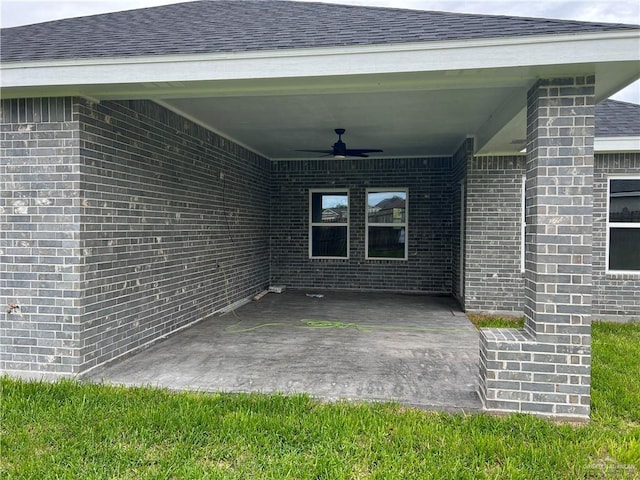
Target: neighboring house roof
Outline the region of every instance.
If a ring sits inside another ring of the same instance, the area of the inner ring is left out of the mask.
[[[302,48],[389,44],[564,34],[575,34],[633,29],[639,27],[628,25],[488,15],[479,15],[386,8],[270,0],[211,1],[206,0],[63,20],[3,29],[1,33],[1,58],[3,62],[102,57],[125,57],[151,55],[192,54]]]
[[[611,137],[634,136],[640,136],[640,105],[608,99],[602,102],[596,106],[595,121],[595,133],[596,137]]]
[[[399,197],[388,198],[383,200],[376,205],[380,210],[397,208],[400,209],[405,208],[405,200]]]

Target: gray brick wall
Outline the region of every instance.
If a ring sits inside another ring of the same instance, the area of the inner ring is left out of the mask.
[[[592,250],[594,97],[595,77],[574,77],[538,81],[529,91],[527,112],[526,215],[527,220],[525,262],[524,329],[482,329],[480,337],[480,394],[486,408],[493,410],[533,412],[557,416],[588,417],[590,409]]]
[[[50,106],[61,102],[74,122],[43,123],[35,116],[31,128],[18,101],[15,116],[11,102],[4,102],[3,148],[11,145],[12,151],[4,151],[2,168],[12,172],[5,177],[3,223],[7,224],[2,267],[12,274],[2,278],[3,297],[21,302],[20,314],[3,315],[3,368],[9,370],[42,370],[52,373],[76,373],[126,353],[264,289],[269,283],[269,197],[270,177],[268,161],[150,102],[104,102],[96,105],[82,100],[52,99],[47,102],[49,113],[61,111]],[[47,132],[47,142],[18,151],[22,141],[41,142],[38,132]]]
[[[474,157],[467,174],[467,193],[469,200],[467,242],[467,289],[469,293],[464,301],[467,312],[496,312],[518,315],[523,313],[524,276],[521,272],[520,253],[521,178],[524,173],[525,156],[510,157]],[[607,182],[610,175],[640,175],[640,153],[595,154],[593,197],[593,298],[592,313],[595,319],[626,320],[640,320],[640,274],[606,274],[607,208]]]
[[[130,101],[80,105],[83,207],[82,228],[82,268],[84,295],[82,364],[87,367],[102,363],[212,314],[228,305],[262,290],[269,284],[269,166],[266,160],[150,102]]]
[[[356,289],[446,293],[451,293],[451,158],[426,158],[422,159],[360,159],[300,161],[278,161],[272,165],[271,270],[272,283],[301,288]],[[365,260],[365,189],[374,187],[409,188],[409,209],[408,260]],[[350,256],[349,260],[308,259],[309,188],[348,188],[350,192]]]
[[[0,294],[3,303],[0,313],[0,369],[38,373],[63,374],[77,373],[80,369],[79,356],[81,345],[81,292],[77,290],[80,279],[79,253],[81,246],[79,219],[81,211],[80,184],[79,123],[70,98],[40,98],[25,100],[3,100],[0,105]],[[8,314],[7,303],[18,304],[19,308]]]
[[[595,157],[594,179],[593,234],[593,316],[597,319],[631,320],[640,322],[640,274],[614,274],[606,272],[607,260],[606,256],[608,192],[608,176],[633,175],[640,176],[640,153],[634,153],[602,154]]]
[[[466,257],[467,267],[466,292],[464,305],[467,312],[498,312],[515,313],[522,312],[523,304],[524,281],[521,268],[522,182],[525,160],[525,156],[489,157],[473,157],[467,172],[467,184]]]

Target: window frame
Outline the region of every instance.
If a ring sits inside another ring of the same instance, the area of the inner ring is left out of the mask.
[[[350,258],[350,237],[351,203],[350,198],[351,196],[349,188],[313,188],[309,190],[308,203],[309,207],[308,218],[309,222],[308,235],[308,253],[310,259],[320,259],[345,260]],[[313,195],[318,193],[329,194],[346,194],[347,198],[347,222],[333,223],[313,222]],[[328,227],[346,227],[346,235],[347,239],[346,252],[346,256],[313,256],[313,227]]]
[[[640,222],[614,222],[613,225],[610,221],[611,187],[611,180],[635,180],[640,181],[640,175],[609,175],[607,178],[606,213],[606,244],[605,251],[606,273],[614,275],[629,275],[640,276],[640,270],[614,270],[610,269],[610,233],[612,228],[621,228],[640,229]]]
[[[390,187],[388,188],[377,187],[373,188],[366,188],[365,193],[365,260],[392,261],[408,261],[409,225],[409,189],[406,187]],[[385,192],[405,192],[405,214],[403,223],[380,223],[376,222],[372,223],[369,222],[368,199],[370,193],[382,193]],[[402,258],[396,257],[373,257],[369,256],[369,226],[390,227],[404,227],[405,234],[404,251],[404,255]]]

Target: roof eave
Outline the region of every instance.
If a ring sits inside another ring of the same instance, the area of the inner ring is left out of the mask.
[[[39,87],[81,85],[103,85],[123,83],[166,82],[190,82],[218,80],[356,75],[391,73],[513,68],[607,63],[616,62],[640,62],[640,29],[565,35],[548,35],[449,41],[375,45],[198,54],[147,56],[8,62],[0,64],[1,84],[5,95],[11,95],[11,90],[20,87]]]
[[[594,141],[594,149],[595,153],[611,153],[634,152],[640,152],[640,135],[636,135],[632,136],[601,137],[596,137]]]

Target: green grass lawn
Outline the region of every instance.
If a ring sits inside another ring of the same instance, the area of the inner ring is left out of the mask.
[[[478,328],[522,328],[524,325],[524,317],[493,317],[488,315],[474,314],[468,314],[467,316],[472,323]]]
[[[428,412],[389,404],[323,404],[304,396],[178,393],[149,388],[122,388],[62,381],[52,384],[1,379],[0,478],[23,479],[343,479],[516,479],[636,479],[640,477],[640,324],[596,324],[593,329],[592,422],[582,425],[562,424],[526,415],[502,417]]]

